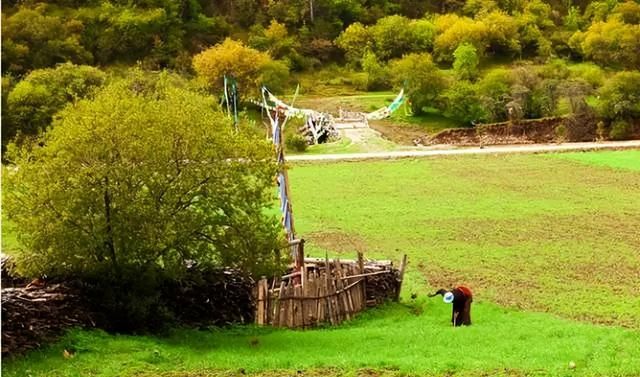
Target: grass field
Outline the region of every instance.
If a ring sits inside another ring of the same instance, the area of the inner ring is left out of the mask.
[[[244,372],[266,376],[482,376],[640,376],[640,273],[640,212],[640,176],[633,162],[638,151],[554,155],[474,156],[396,161],[294,165],[290,173],[297,231],[307,239],[308,253],[322,255],[325,251],[349,257],[361,249],[369,257],[398,259],[406,252],[410,260],[401,303],[370,311],[340,328],[305,331],[272,330],[247,327],[211,331],[177,330],[166,336],[117,336],[96,332],[72,332],[60,343],[21,359],[3,361],[3,376],[151,376],[192,377],[240,375]],[[471,328],[450,328],[450,308],[439,299],[425,297],[432,289],[465,283],[475,291]],[[75,358],[62,358],[63,349],[76,349]],[[408,297],[414,292],[419,295],[415,301]],[[572,360],[577,368],[568,368]]]
[[[556,157],[576,161],[583,163],[592,165],[626,169],[640,171],[640,150],[629,150],[625,151],[608,151],[593,153],[566,153],[554,155]]]

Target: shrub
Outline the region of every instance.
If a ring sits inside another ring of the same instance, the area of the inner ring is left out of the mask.
[[[261,71],[260,82],[267,87],[274,93],[282,93],[286,89],[289,78],[289,70],[286,64],[281,61],[270,61],[263,66]]]
[[[285,143],[288,150],[298,152],[304,152],[307,150],[308,146],[307,140],[301,135],[297,134],[292,134],[287,137]]]
[[[478,94],[487,113],[487,117],[489,121],[503,121],[507,119],[507,110],[506,105],[509,101],[510,93],[510,88],[514,81],[511,72],[506,69],[491,69],[478,83]]]
[[[567,132],[568,134],[567,127],[563,124],[559,124],[559,125],[555,127],[554,132],[557,140],[563,142],[561,141],[566,141],[567,137]]]
[[[599,114],[607,119],[625,119],[629,118],[636,119],[640,118],[640,72],[636,71],[624,71],[616,74],[602,86],[598,92],[600,99],[598,107]]]
[[[389,85],[388,80],[388,75],[385,68],[378,60],[375,54],[370,51],[366,51],[362,59],[362,64],[363,70],[367,75],[367,80],[365,90],[369,91],[374,90],[378,90],[388,88]]]
[[[463,43],[458,46],[454,52],[454,59],[453,68],[458,79],[465,80],[471,80],[477,77],[479,60],[476,48],[472,45],[468,43]]]
[[[431,55],[426,53],[418,54],[413,53],[406,55],[401,59],[392,61],[390,71],[392,74],[395,85],[399,87],[404,86],[409,98],[411,102],[412,111],[417,115],[422,113],[425,106],[434,105],[434,101],[439,97],[440,93],[446,86],[446,82],[444,76],[432,60]]]
[[[613,123],[610,130],[609,135],[610,140],[626,140],[630,138],[633,130],[631,125],[629,122],[622,120],[618,120]]]
[[[478,97],[477,90],[477,86],[465,80],[460,80],[451,85],[443,94],[446,104],[446,115],[464,122],[483,121],[487,119],[487,113]]]
[[[584,80],[590,84],[594,88],[598,88],[604,83],[605,79],[605,75],[603,70],[598,65],[591,63],[582,63],[573,66],[569,68],[572,77],[576,78],[580,78]]]
[[[2,16],[2,70],[20,73],[33,69],[49,67],[59,63],[70,61],[78,64],[89,63],[93,60],[93,56],[80,43],[80,36],[78,31],[82,29],[82,24],[76,20],[66,22],[61,17],[45,15],[47,4],[40,4],[32,9],[25,7],[6,17],[4,6]]]
[[[571,38],[570,43],[571,46],[586,57],[600,64],[607,65],[618,65],[632,69],[636,69],[640,67],[640,56],[637,52],[640,47],[640,25],[633,25],[627,24],[613,17],[604,22],[595,22],[584,32],[579,31]]]
[[[53,69],[46,69],[34,70],[15,86],[8,95],[7,102],[8,118],[14,129],[3,129],[3,138],[9,138],[19,132],[25,135],[33,135],[47,128],[51,122],[53,115],[60,110],[67,104],[76,100],[84,98],[92,94],[94,90],[104,83],[106,76],[103,72],[96,68],[88,66],[77,66],[67,62]]]

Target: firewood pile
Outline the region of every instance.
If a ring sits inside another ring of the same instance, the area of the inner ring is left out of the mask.
[[[391,266],[386,269],[381,271],[386,271],[386,273],[371,275],[366,277],[366,293],[368,306],[374,306],[379,305],[388,300],[394,300],[399,296],[400,284],[399,270]],[[372,268],[367,268],[365,265],[365,273],[375,272],[380,270]]]
[[[236,270],[224,269],[219,270],[191,271],[186,278],[178,282],[173,282],[163,288],[163,296],[172,312],[176,314],[177,319],[180,323],[195,326],[206,326],[210,325],[221,326],[236,323],[252,323],[254,314],[253,292],[254,280]]]
[[[13,271],[14,264],[10,256],[2,253],[0,256],[1,282],[2,288],[14,287],[19,286],[23,286],[27,283],[26,279],[16,276]]]
[[[47,287],[7,288],[2,289],[2,356],[17,354],[39,347],[43,343],[51,341],[60,335],[67,328],[77,326],[95,326],[80,295],[72,289],[60,284],[56,284]]]

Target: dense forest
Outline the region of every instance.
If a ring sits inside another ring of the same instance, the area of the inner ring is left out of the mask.
[[[412,113],[418,115],[428,106],[460,121],[498,122],[513,118],[534,118],[563,114],[588,114],[587,119],[600,119],[600,134],[616,139],[628,137],[640,113],[640,3],[633,1],[423,0],[228,0],[222,1],[176,0],[80,1],[76,0],[34,1],[11,1],[2,4],[2,73],[3,145],[14,136],[34,134],[48,127],[54,114],[68,103],[89,95],[113,76],[125,76],[132,65],[139,70],[169,70],[218,94],[225,72],[237,76],[244,99],[254,95],[259,84],[267,84],[275,93],[291,87],[303,77],[309,78],[303,90],[310,91],[318,72],[329,71],[332,80],[363,91],[387,90],[404,86],[410,96]]]

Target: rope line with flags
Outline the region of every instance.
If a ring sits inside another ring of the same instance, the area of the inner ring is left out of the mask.
[[[394,112],[405,102],[406,98],[404,95],[404,88],[403,88],[390,105],[381,108],[373,112],[366,114],[365,116],[367,120],[379,120],[384,119],[390,116]]]
[[[283,131],[289,116],[285,112],[279,111],[278,107],[282,107],[283,104],[288,107],[292,107],[283,103],[279,103],[274,106],[268,106],[267,99],[270,93],[264,86],[262,89],[263,107],[266,111],[270,122],[271,130],[271,138],[276,150],[276,160],[278,164],[279,170],[276,178],[278,186],[278,193],[280,201],[281,221],[287,235],[287,241],[292,242],[295,238],[295,232],[288,180],[288,175],[285,166],[285,156],[284,149]],[[299,90],[298,86],[292,101],[292,105],[297,97]],[[295,250],[292,248],[292,255],[295,260],[296,257]]]
[[[237,108],[238,98],[238,94],[237,81],[231,76],[224,75],[224,100],[227,110],[228,115],[233,118],[234,124],[236,131],[238,130],[238,112]]]

